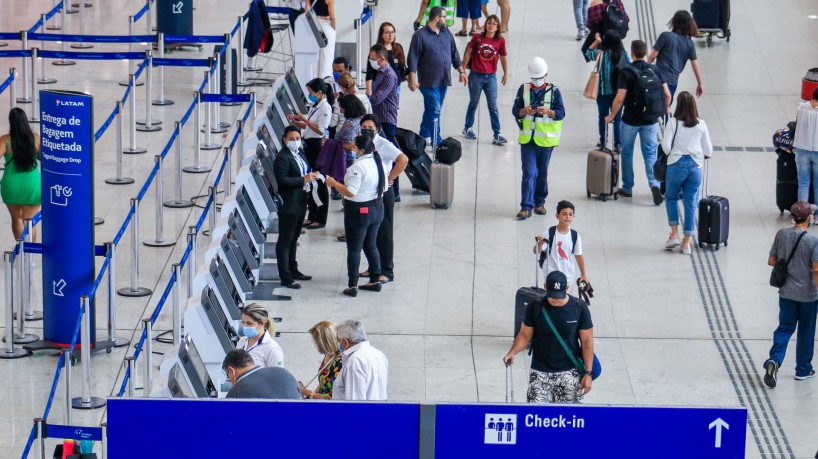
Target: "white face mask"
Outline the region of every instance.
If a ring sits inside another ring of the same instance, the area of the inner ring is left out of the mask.
[[[540,78],[536,79],[531,79],[532,84],[536,87],[538,88],[543,86],[545,83],[545,78]]]
[[[294,153],[298,152],[301,147],[301,142],[302,141],[298,140],[287,141],[287,146],[290,151]]]
[[[379,71],[381,67],[376,58],[375,60],[369,59],[369,62],[372,67],[377,71],[378,69]]]

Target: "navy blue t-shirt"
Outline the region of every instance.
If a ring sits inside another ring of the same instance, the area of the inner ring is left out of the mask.
[[[557,372],[568,371],[575,368],[573,363],[554,334],[543,315],[544,307],[557,330],[578,361],[582,362],[579,330],[587,330],[593,327],[591,316],[588,306],[584,301],[570,295],[567,304],[561,307],[553,307],[546,301],[544,306],[536,302],[532,302],[527,308],[523,322],[527,326],[534,327],[532,369],[547,372]]]

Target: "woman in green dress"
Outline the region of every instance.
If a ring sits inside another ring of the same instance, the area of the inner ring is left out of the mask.
[[[25,112],[19,108],[13,108],[9,114],[9,134],[0,137],[0,152],[3,156],[5,163],[5,170],[0,181],[0,194],[9,211],[12,221],[12,228],[15,239],[20,237],[24,229],[24,220],[33,218],[39,210],[41,205],[41,177],[38,165],[40,146],[40,139],[38,135],[32,132]],[[36,241],[36,229],[31,238]]]

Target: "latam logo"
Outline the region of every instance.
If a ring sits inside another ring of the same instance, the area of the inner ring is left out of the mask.
[[[59,99],[56,100],[56,105],[59,106],[71,106],[84,107],[85,105],[86,104],[82,101],[63,101]]]

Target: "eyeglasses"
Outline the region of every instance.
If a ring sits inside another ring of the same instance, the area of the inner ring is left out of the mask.
[[[395,33],[395,31],[388,31],[388,30],[383,32],[384,35],[394,35]]]
[[[488,22],[484,25],[488,26],[491,25],[495,26],[500,25],[496,22]]]

